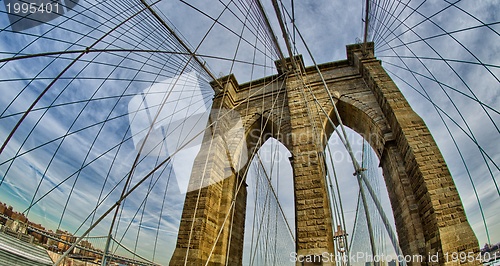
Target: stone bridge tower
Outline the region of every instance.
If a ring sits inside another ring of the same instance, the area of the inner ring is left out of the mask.
[[[235,120],[215,111],[209,123],[217,122],[210,133],[207,129],[204,143],[195,161],[181,220],[176,248],[170,264],[175,265],[213,265],[241,265],[242,261],[246,201],[245,170],[251,157],[239,162],[223,163],[235,157],[227,152],[240,144],[249,154],[258,149],[267,138],[274,137],[283,143],[293,155],[290,159],[293,171],[296,221],[296,252],[300,255],[316,255],[325,252],[334,253],[332,222],[325,182],[325,168],[323,154],[326,143],[333,130],[330,120],[337,124],[331,101],[314,66],[305,68],[300,56],[294,58],[301,71],[284,72],[245,84],[238,84],[233,74],[212,84],[216,93],[213,104],[214,108],[233,109],[240,118],[242,138],[224,135]],[[413,111],[402,94],[373,55],[373,44],[369,44],[365,54],[361,45],[347,45],[347,60],[323,64],[319,66],[330,90],[344,124],[360,134],[368,141],[379,157],[390,199],[401,249],[405,255],[426,255],[439,253],[439,264],[448,264],[442,256],[445,252],[478,252],[478,242],[466,218],[461,201],[447,166],[435,142],[423,120]],[[277,68],[283,70],[290,66],[283,67],[280,60]]]

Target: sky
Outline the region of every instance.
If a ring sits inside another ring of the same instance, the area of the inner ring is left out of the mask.
[[[45,194],[29,211],[29,218],[53,229],[58,227],[80,234],[119,198],[127,175],[137,155],[141,136],[148,130],[144,114],[155,109],[168,93],[160,89],[180,86],[186,93],[174,93],[166,102],[171,115],[163,113],[158,118],[158,125],[171,125],[176,115],[185,115],[186,110],[201,114],[210,109],[213,92],[209,84],[211,77],[201,68],[206,67],[218,78],[233,72],[239,84],[275,74],[276,53],[263,29],[253,27],[253,17],[248,15],[239,1],[147,1],[202,61],[203,67],[193,61],[162,25],[134,1],[79,1],[75,6],[66,0],[63,16],[42,16],[40,25],[30,27],[21,20],[12,26],[16,16],[6,14],[8,1],[0,5],[0,58],[57,51],[74,51],[61,55],[32,57],[0,63],[0,139],[4,141],[24,112],[45,88],[50,87],[20,126],[0,156],[0,200],[22,211]],[[476,186],[492,243],[500,242],[500,217],[494,215],[500,207],[495,182],[499,182],[500,151],[497,144],[500,140],[500,81],[499,15],[495,1],[458,0],[452,5],[447,1],[411,1],[406,9],[401,2],[393,1],[374,10],[372,36],[376,46],[375,54],[415,110],[428,125],[449,167],[462,199],[469,220],[482,247],[488,240],[472,184]],[[193,159],[201,142],[199,137],[188,152],[180,152],[148,179],[125,201],[117,231],[113,233],[117,239],[126,234],[123,243],[130,248],[137,246],[140,253],[162,262],[167,261],[174,247],[183,201],[183,179],[179,177]],[[294,1],[295,22],[317,64],[345,59],[345,46],[359,41],[363,35],[363,1]],[[276,175],[273,180],[279,183],[279,198],[293,230],[293,209],[291,175],[285,148],[274,140],[261,150],[266,167]],[[337,139],[332,137],[330,141],[338,166],[346,213],[347,224],[353,224],[356,205],[352,195],[357,194],[356,183],[352,176],[352,166]],[[132,175],[132,184],[136,183],[172,152],[161,145],[148,150],[161,156],[153,156],[144,150]],[[285,45],[270,1],[262,2],[281,49],[286,53]],[[298,53],[303,54],[306,66],[314,64],[298,34],[289,33]],[[91,234],[107,235],[110,221],[108,216]],[[279,150],[281,160],[273,168],[269,153]],[[362,141],[351,131],[351,137],[358,155]],[[154,106],[146,107],[140,96],[146,95]],[[116,51],[83,53],[86,48]],[[381,194],[387,212],[391,218],[387,197]],[[155,246],[163,252],[152,252],[156,235],[161,236]],[[257,176],[252,171],[248,183],[257,182]],[[291,1],[284,1],[285,8],[291,13]],[[253,191],[249,189],[249,218],[252,199]],[[387,8],[399,16],[384,15]],[[247,230],[245,247],[251,247]],[[182,74],[195,76],[183,80]],[[154,127],[161,139],[160,127]],[[289,29],[291,19],[284,20]],[[98,204],[97,213],[90,213]],[[192,80],[182,85],[178,81]]]

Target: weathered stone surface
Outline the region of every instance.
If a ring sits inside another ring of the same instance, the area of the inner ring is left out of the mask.
[[[404,255],[419,255],[440,254],[439,264],[448,265],[442,254],[457,252],[479,252],[478,243],[468,223],[455,185],[443,158],[433,138],[422,119],[413,111],[399,90],[373,55],[373,44],[365,54],[359,45],[349,45],[347,49],[347,60],[319,65],[333,99],[330,97],[314,67],[299,66],[301,73],[288,73],[285,79],[277,75],[239,85],[234,76],[226,77],[212,84],[217,93],[213,106],[234,109],[240,116],[245,133],[247,154],[252,154],[270,137],[278,138],[293,154],[291,161],[294,177],[296,219],[296,246],[298,255],[317,255],[325,252],[334,253],[332,221],[326,187],[323,152],[328,139],[339,122],[334,113],[332,101],[336,102],[337,109],[344,124],[359,133],[368,141],[379,157],[394,214],[400,244]],[[202,188],[187,193],[176,249],[170,265],[183,265],[185,260],[191,265],[204,265],[207,260],[209,265],[242,264],[243,238],[246,202],[245,167],[240,170],[227,167],[227,150],[239,145],[236,140],[220,138],[210,145],[205,144],[196,159],[190,183],[194,187],[204,184]],[[230,126],[221,121],[221,126],[206,134],[205,139],[209,141],[214,133]],[[425,261],[421,263],[414,262],[409,265],[429,264]],[[298,56],[296,62],[302,63]]]

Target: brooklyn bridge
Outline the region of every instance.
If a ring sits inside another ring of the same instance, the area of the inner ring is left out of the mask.
[[[494,1],[367,0],[363,1],[226,0],[212,1],[119,0],[97,1],[4,0],[0,29],[0,265],[461,265],[500,264],[500,191],[498,184],[500,173],[500,45],[500,6]]]

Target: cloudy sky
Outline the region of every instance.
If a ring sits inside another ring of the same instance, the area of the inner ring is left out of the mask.
[[[201,64],[197,63],[162,24],[138,1],[79,1],[75,7],[68,0],[60,2],[63,15],[34,17],[39,25],[31,27],[33,20],[8,13],[16,1],[6,1],[0,7],[0,103],[0,139],[4,142],[24,113],[44,90],[48,89],[17,129],[0,156],[0,200],[12,205],[19,211],[29,210],[29,218],[53,229],[60,228],[79,234],[87,228],[118,199],[135,159],[137,165],[131,176],[134,185],[162,162],[171,151],[166,149],[163,142],[137,156],[140,140],[156,116],[147,111],[157,111],[163,99],[170,114],[163,113],[157,118],[156,125],[171,125],[177,117],[210,109],[213,92],[208,84],[211,80],[204,67],[218,78],[233,72],[240,83],[275,74],[274,61],[278,56],[267,31],[248,8],[256,10],[254,1],[148,1],[157,13],[200,59]],[[376,43],[376,54],[417,113],[423,117],[437,142],[454,177],[470,222],[481,245],[487,242],[486,227],[492,244],[500,241],[500,217],[494,215],[500,207],[498,187],[500,152],[497,144],[500,140],[500,61],[498,4],[491,0],[435,1],[377,1],[373,3],[371,37]],[[115,235],[124,245],[160,262],[168,261],[174,246],[184,196],[176,179],[187,160],[186,152],[177,154],[169,163],[162,165],[125,201]],[[317,64],[345,59],[345,45],[357,42],[363,35],[363,1],[309,1],[283,1],[286,11],[292,16],[292,2],[295,21]],[[262,151],[263,162],[279,187],[280,200],[293,230],[293,212],[290,172],[285,149],[277,142],[269,142]],[[353,225],[357,184],[352,178],[352,167],[338,140],[330,140],[344,198],[347,224]],[[262,2],[282,50],[287,54],[271,1]],[[297,52],[304,56],[306,66],[313,62],[297,33],[288,32]],[[91,235],[107,235],[111,216],[98,225]],[[249,216],[253,216],[253,197],[263,196],[249,185]],[[259,168],[257,164],[252,168],[248,184],[257,183]],[[63,51],[63,53],[9,60],[11,57]],[[169,133],[155,125],[153,134],[160,140]],[[352,132],[351,137],[358,155],[361,149],[361,140]],[[179,135],[194,137],[193,132],[182,134],[168,135],[182,143]],[[279,151],[283,160],[272,160],[272,151]],[[180,74],[195,73],[196,78],[179,79]],[[246,253],[252,247],[247,230]],[[169,93],[169,88],[181,88],[183,93]],[[381,196],[386,208],[390,212],[385,194]],[[292,30],[291,19],[286,17],[286,26]],[[247,218],[247,228],[254,222]]]

